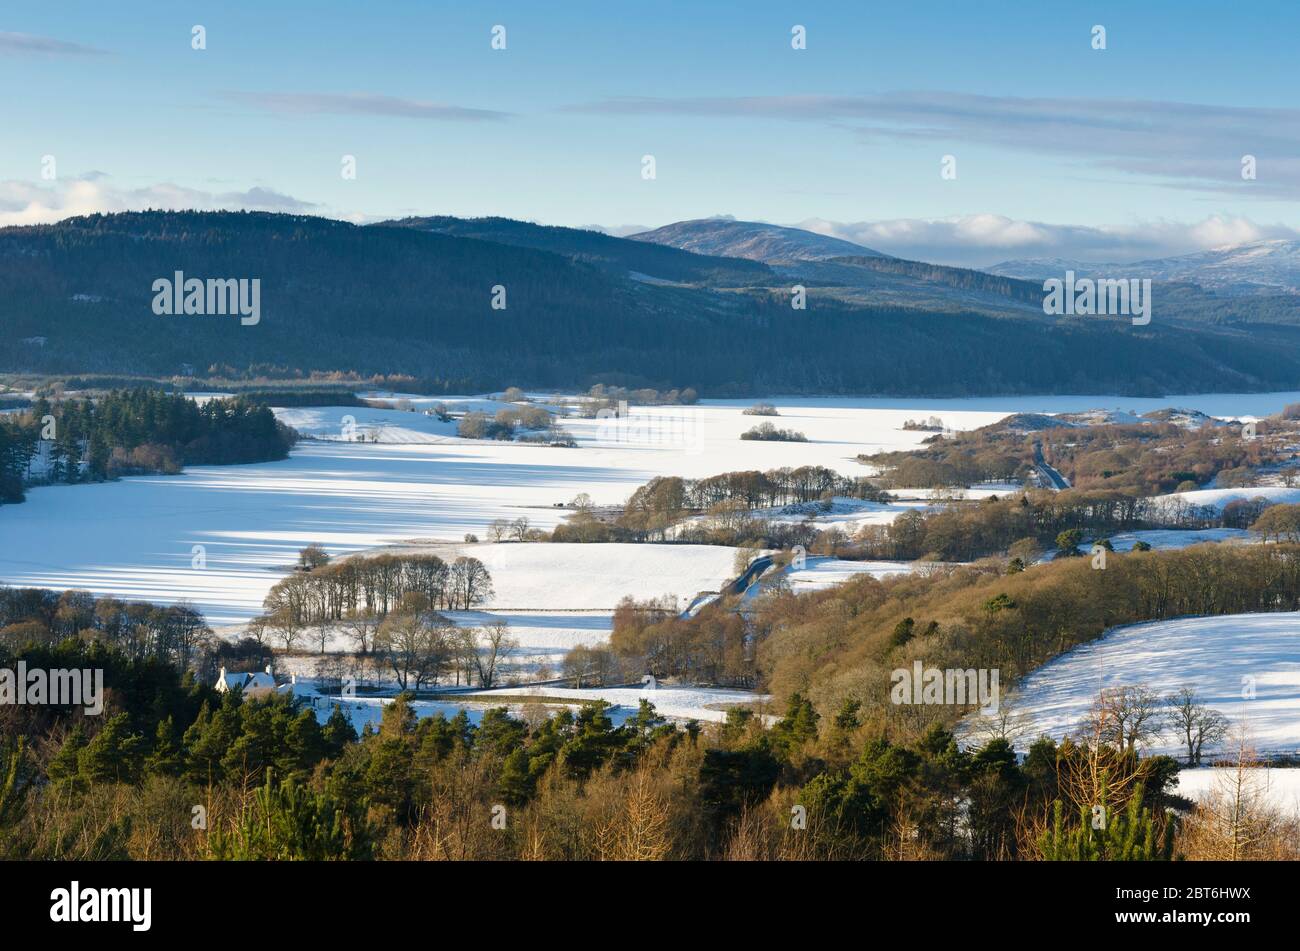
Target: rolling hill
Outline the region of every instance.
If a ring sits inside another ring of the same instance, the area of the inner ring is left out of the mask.
[[[709,218],[678,222],[650,231],[629,236],[630,240],[668,246],[700,254],[749,259],[771,263],[825,260],[838,257],[889,257],[877,251],[843,240],[818,234],[801,229],[727,218]]]
[[[1224,294],[1300,294],[1300,240],[1278,239],[1218,248],[1183,255],[1125,263],[1100,263],[1061,259],[1026,259],[1005,261],[987,269],[990,273],[1036,280],[1062,275],[1068,268],[1080,276],[1100,276],[1122,278],[1149,278],[1155,281],[1187,283]]]
[[[476,391],[510,385],[583,388],[597,382],[639,386],[693,386],[705,395],[755,395],[775,392],[938,395],[1104,391],[1139,394],[1286,389],[1300,382],[1300,328],[1268,323],[1199,327],[1161,320],[1139,329],[1119,320],[1046,319],[1026,286],[1002,277],[885,258],[869,251],[780,264],[694,253],[577,229],[549,228],[501,219],[434,219],[362,226],[310,216],[241,212],[147,212],[84,216],[49,225],[0,229],[0,373],[296,377],[314,371],[415,375],[433,392]],[[179,270],[189,277],[260,279],[262,319],[255,327],[230,317],[154,315],[152,283]],[[808,309],[791,309],[790,282],[796,278],[808,284]],[[505,288],[505,309],[492,308],[494,288]]]

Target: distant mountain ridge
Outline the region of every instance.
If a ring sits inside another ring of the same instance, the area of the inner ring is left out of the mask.
[[[1020,393],[1103,392],[1134,395],[1294,388],[1300,380],[1300,327],[1281,320],[1183,322],[1173,305],[1146,329],[1122,321],[1048,317],[1032,284],[978,272],[883,257],[816,236],[777,234],[767,248],[781,263],[706,255],[577,229],[552,228],[506,219],[432,218],[363,226],[318,217],[257,212],[141,212],[81,216],[50,225],[0,228],[0,371],[17,374],[95,374],[274,379],[311,373],[406,374],[433,392],[477,392],[512,385],[584,389],[596,382],[663,388],[691,386],[709,396],[795,393],[951,396]],[[237,316],[153,313],[154,283],[180,270],[189,279],[260,281],[260,323],[244,327]],[[793,286],[804,285],[805,308],[793,306]],[[835,256],[786,260],[792,253]],[[1241,297],[1253,307],[1273,299]]]
[[[665,281],[749,284],[774,280],[774,273],[762,261],[694,253],[664,244],[634,242],[593,230],[543,225],[500,217],[460,218],[445,216],[427,216],[381,222],[371,227],[397,227],[496,242],[564,254],[609,270],[645,275]]]
[[[1154,281],[1190,283],[1225,294],[1300,294],[1300,239],[1273,239],[1174,256],[1127,263],[1100,263],[1058,258],[1032,258],[1005,261],[986,269],[990,273],[1013,277],[1038,280],[1061,276],[1065,270],[1073,270],[1077,276],[1127,278],[1148,278]]]
[[[695,253],[776,263],[802,261],[817,261],[846,256],[887,258],[891,256],[851,242],[796,228],[725,218],[707,218],[677,222],[646,232],[630,235],[630,240],[670,246]]]

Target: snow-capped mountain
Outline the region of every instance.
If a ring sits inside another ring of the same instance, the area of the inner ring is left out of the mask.
[[[759,222],[741,221],[728,218],[709,218],[677,222],[651,231],[627,236],[633,240],[666,245],[700,254],[757,260],[769,263],[796,261],[817,261],[846,256],[887,258],[891,256],[851,242],[800,229]]]
[[[1170,257],[1122,264],[1088,262],[1056,258],[1037,258],[1006,261],[986,269],[989,273],[1038,280],[1060,275],[1071,269],[1079,276],[1126,278],[1149,278],[1157,281],[1194,283],[1208,289],[1231,294],[1256,293],[1300,293],[1300,240],[1273,239]]]

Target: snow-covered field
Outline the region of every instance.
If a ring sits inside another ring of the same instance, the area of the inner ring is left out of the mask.
[[[492,575],[495,595],[477,610],[445,612],[460,627],[477,627],[504,621],[518,647],[507,662],[512,674],[535,674],[543,664],[556,673],[565,654],[574,646],[592,646],[608,640],[614,607],[626,595],[642,600],[667,596],[684,609],[700,591],[716,591],[733,577],[734,548],[651,544],[488,543],[473,545],[404,546],[401,550],[434,553],[448,562],[463,554],[481,559]],[[325,646],[332,652],[351,650],[345,630],[334,629]],[[288,665],[303,676],[310,676],[315,660],[306,658]]]
[[[815,502],[788,505],[756,510],[748,513],[751,517],[778,524],[799,524],[810,522],[819,529],[838,528],[851,536],[863,526],[891,524],[901,513],[914,510],[925,511],[931,507],[928,502],[917,500],[883,503],[836,496],[827,510]],[[707,524],[713,521],[715,517],[704,515],[695,517],[692,522]]]
[[[1273,504],[1282,503],[1292,504],[1300,501],[1300,488],[1279,486],[1260,486],[1248,488],[1203,489],[1165,495],[1156,497],[1153,501],[1158,504],[1173,506],[1183,503],[1190,506],[1207,507],[1220,511],[1231,501],[1245,501],[1261,498]]]
[[[660,716],[679,721],[723,722],[727,707],[740,705],[761,708],[771,700],[768,696],[721,688],[660,686],[656,689],[622,688],[579,689],[550,687],[506,688],[497,690],[466,693],[463,700],[412,700],[409,705],[418,718],[442,715],[450,719],[463,709],[471,722],[478,725],[487,709],[504,706],[515,717],[527,714],[529,705],[552,712],[561,707],[577,710],[584,703],[601,700],[613,705],[605,711],[616,727],[637,713],[640,699],[648,700]],[[361,696],[347,699],[318,695],[311,687],[301,685],[295,692],[311,702],[319,720],[327,720],[336,705],[340,706],[359,732],[367,723],[377,728],[382,720],[383,707],[393,702],[391,697]]]
[[[1143,685],[1163,696],[1186,684],[1193,687],[1204,703],[1228,717],[1232,725],[1247,727],[1256,750],[1261,753],[1300,751],[1300,613],[1267,613],[1179,619],[1119,627],[1096,641],[1075,648],[1031,674],[1006,701],[1025,719],[1026,728],[1018,745],[1024,746],[1043,733],[1058,739],[1074,733],[1102,688]],[[1178,754],[1177,737],[1166,734],[1149,745],[1147,752]]]
[[[327,407],[283,408],[276,410],[277,418],[303,435],[315,439],[345,441],[373,441],[383,444],[426,443],[437,444],[455,438],[458,420],[443,421],[422,412],[412,412],[364,407]]]
[[[1247,543],[1255,541],[1259,537],[1244,529],[1216,528],[1196,530],[1147,530],[1122,533],[1110,536],[1110,540],[1116,552],[1129,552],[1137,542],[1143,541],[1158,550],[1182,548],[1206,542],[1226,543]]]
[[[392,697],[365,696],[343,699],[333,696],[321,696],[309,691],[296,691],[297,695],[306,696],[312,704],[317,719],[323,723],[329,718],[335,706],[339,705],[359,734],[367,723],[377,730],[382,721],[383,708],[394,701]],[[440,715],[450,719],[463,709],[472,723],[477,725],[481,722],[484,712],[494,705],[471,702],[455,702],[424,700],[413,700],[408,703],[418,719]],[[512,715],[518,713],[517,708],[510,707]]]
[[[1259,768],[1251,770],[1247,788],[1252,794],[1256,793],[1276,808],[1300,818],[1300,768]],[[1221,782],[1219,774],[1235,775],[1235,771],[1208,767],[1182,769],[1178,775],[1177,793],[1190,799],[1197,800],[1216,789],[1216,784]]]
[[[616,723],[635,713],[642,699],[648,700],[659,714],[674,719],[720,722],[726,719],[726,707],[739,705],[752,706],[769,702],[770,696],[722,688],[660,686],[655,689],[632,687],[582,689],[542,686],[474,692],[466,695],[480,701],[489,701],[494,696],[533,696],[577,703],[603,700],[616,706]]]
[[[488,522],[527,516],[537,528],[550,529],[569,513],[555,506],[585,491],[597,505],[617,504],[655,475],[701,477],[731,470],[822,464],[850,476],[870,473],[854,458],[860,453],[915,447],[928,433],[900,429],[909,417],[938,415],[949,428],[968,429],[991,423],[1014,411],[1065,412],[1111,405],[1141,412],[1175,404],[1221,415],[1264,415],[1300,398],[1298,393],[1116,400],[1112,397],[1021,397],[956,400],[849,398],[771,398],[781,414],[776,423],[806,433],[810,443],[743,441],[738,436],[759,420],[740,412],[754,400],[713,401],[692,407],[635,407],[625,420],[561,420],[580,445],[578,449],[455,439],[432,416],[350,406],[281,410],[280,415],[319,437],[340,435],[347,415],[392,439],[386,442],[303,441],[285,461],[245,466],[196,466],[177,476],[144,476],[103,484],[32,488],[27,503],[0,508],[0,583],[56,588],[84,588],[99,594],[161,602],[192,601],[215,625],[237,624],[256,613],[266,592],[307,544],[318,543],[334,556],[413,540],[459,542],[469,532],[483,537]],[[486,397],[412,399],[420,409],[441,401],[456,411],[502,405]],[[860,512],[857,516],[895,517],[896,512]],[[710,586],[703,581],[685,596]]]
[[[402,547],[402,551],[432,552],[448,562],[463,554],[480,559],[492,575],[494,596],[482,605],[485,610],[542,611],[611,611],[623,597],[628,595],[641,600],[665,595],[678,600],[683,608],[700,591],[716,591],[736,574],[734,567],[735,549],[721,546],[619,543],[604,544],[503,542],[493,543]]]
[[[909,573],[917,567],[912,563],[892,561],[851,561],[827,557],[807,556],[802,568],[789,567],[784,574],[792,590],[796,593],[821,589],[842,583],[861,574],[868,574],[880,578]]]
[[[468,612],[448,612],[448,616],[459,626],[482,626],[495,622],[505,622],[509,627],[510,636],[520,646],[507,660],[508,673],[520,676],[536,676],[544,667],[557,676],[565,655],[574,647],[598,645],[608,640],[612,625],[612,613],[603,611],[557,611],[551,612],[472,611]]]
[[[624,420],[561,418],[558,423],[580,444],[577,449],[456,438],[454,424],[420,412],[366,407],[287,408],[276,413],[308,437],[284,461],[246,466],[192,467],[181,475],[136,477],[105,484],[32,488],[25,504],[0,507],[0,583],[89,591],[157,602],[192,601],[215,626],[237,625],[259,612],[265,592],[287,571],[301,548],[315,542],[335,556],[395,546],[474,554],[491,570],[497,595],[479,611],[457,613],[456,622],[471,626],[505,619],[522,648],[515,660],[555,668],[568,648],[607,639],[611,610],[622,596],[674,596],[683,608],[700,591],[715,590],[734,573],[730,548],[654,545],[464,544],[467,532],[485,539],[489,522],[526,516],[535,528],[550,529],[572,512],[562,506],[583,492],[597,505],[616,505],[654,476],[703,477],[734,470],[823,465],[850,476],[870,474],[857,455],[916,447],[929,433],[901,429],[907,419],[936,415],[952,430],[988,425],[1012,412],[1072,412],[1111,406],[1122,412],[1146,412],[1172,404],[1223,416],[1263,416],[1300,399],[1300,393],[1117,399],[1110,397],[1023,397],[962,400],[770,398],[781,414],[773,423],[805,433],[809,443],[742,441],[738,435],[762,420],[740,412],[754,400],[708,401],[693,407],[635,407]],[[1253,726],[1260,749],[1300,748],[1300,622],[1292,614],[1168,622],[1120,630],[1045,667],[1025,683],[1024,704],[1041,732],[1068,733],[1103,683],[1144,682],[1160,691],[1193,682],[1214,707]],[[661,686],[650,698],[665,716],[719,720],[727,703],[754,701],[744,692]],[[882,577],[914,566],[814,558],[788,576],[795,591],[825,587],[864,571]],[[918,493],[915,501],[884,506],[838,498],[829,513],[810,513],[821,528],[834,525],[850,532],[929,503]],[[581,692],[542,687],[545,696],[575,702],[600,697],[618,705],[617,720],[634,712],[643,692],[633,687]],[[1194,505],[1260,495],[1300,502],[1300,489],[1205,490],[1176,496]],[[1239,538],[1237,533],[1137,533],[1112,540],[1122,551],[1140,536],[1156,547]],[[444,402],[452,412],[493,411],[507,405],[489,397],[415,397],[417,411]],[[351,703],[358,723],[378,718],[383,700],[362,698]],[[456,711],[460,703],[420,701],[419,715]],[[1257,699],[1241,700],[1241,676],[1256,677]],[[771,518],[801,522],[809,512],[773,512]],[[476,718],[490,696],[465,701]],[[979,487],[967,497],[1004,491],[1007,487]]]
[[[728,470],[822,463],[849,474],[867,471],[852,459],[860,452],[914,445],[924,434],[899,431],[907,410],[880,412],[825,399],[790,408],[786,424],[804,430],[813,442],[806,444],[741,441],[738,436],[754,422],[734,406],[634,408],[628,420],[564,420],[582,446],[576,449],[482,441],[364,443],[304,440],[285,461],[243,466],[195,466],[180,475],[132,477],[112,483],[32,488],[26,503],[0,509],[0,581],[13,585],[87,589],[97,594],[165,602],[190,600],[216,625],[236,624],[256,614],[266,593],[306,544],[318,543],[334,556],[414,540],[461,541],[466,533],[484,534],[490,521],[527,516],[537,528],[551,529],[569,512],[554,507],[585,491],[596,504],[620,504],[639,486],[657,475],[706,476]],[[369,422],[391,421],[389,429],[439,438],[434,419],[418,413],[350,407],[281,410],[317,436],[340,433],[345,415]],[[953,413],[953,424],[982,425],[1002,415],[996,411]],[[684,594],[709,587],[702,582]]]

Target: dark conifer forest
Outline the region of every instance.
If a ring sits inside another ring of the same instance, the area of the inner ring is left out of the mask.
[[[597,381],[637,386],[694,386],[707,396],[784,392],[925,395],[1076,392],[1155,393],[1286,389],[1300,379],[1300,328],[1289,322],[1251,322],[1248,333],[1230,321],[1184,320],[1176,307],[1145,328],[1120,320],[1049,319],[1025,304],[1025,282],[899,261],[840,267],[872,274],[901,275],[928,289],[978,288],[991,303],[971,308],[959,294],[940,307],[927,289],[924,307],[862,302],[862,292],[786,268],[700,255],[574,229],[541,229],[518,222],[431,219],[362,227],[323,218],[262,213],[146,212],[82,216],[51,225],[0,229],[0,371],[35,373],[120,373],[153,376],[192,375],[213,365],[279,367],[286,373],[348,371],[454,381],[468,391],[512,385],[585,388]],[[202,279],[260,279],[262,320],[252,327],[230,316],[158,316],[151,310],[152,283],[177,272]],[[791,308],[791,285],[807,279],[807,308]]]
[[[51,402],[41,397],[23,412],[0,416],[0,503],[22,501],[24,482],[71,483],[153,472],[176,473],[186,464],[229,464],[259,462],[285,458],[295,439],[291,430],[277,421],[267,405],[242,398],[209,400],[201,405],[186,396],[138,387],[129,391],[114,391],[96,398],[75,398]]]

